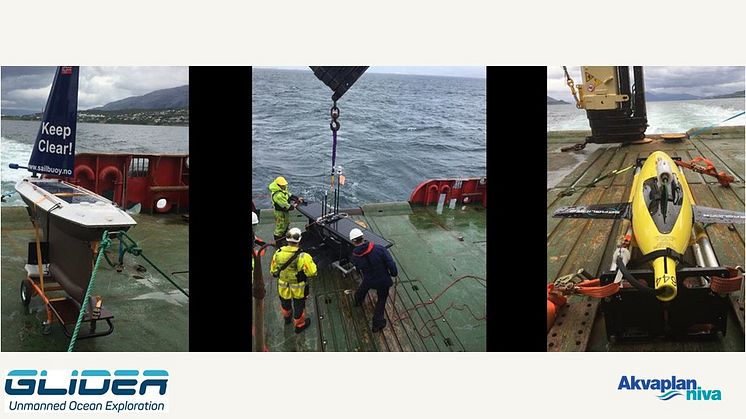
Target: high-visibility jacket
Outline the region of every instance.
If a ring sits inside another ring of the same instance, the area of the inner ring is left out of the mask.
[[[268,187],[271,195],[273,205],[275,210],[284,211],[289,211],[291,208],[289,201],[292,195],[287,187],[283,189],[273,181]]]
[[[303,272],[308,279],[317,275],[317,267],[312,257],[308,253],[302,252],[281,272],[278,270],[297,252],[301,250],[296,246],[284,246],[275,252],[271,263],[270,272],[273,276],[278,277],[278,291],[281,298],[288,299],[303,299],[306,295],[305,291],[306,283],[305,279],[300,281],[297,276],[299,272]]]

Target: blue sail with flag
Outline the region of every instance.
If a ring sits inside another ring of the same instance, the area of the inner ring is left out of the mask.
[[[28,166],[28,170],[35,173],[41,173],[59,176],[72,176],[75,162],[75,146],[78,96],[79,66],[59,66],[56,71],[51,90],[44,110],[39,129]]]

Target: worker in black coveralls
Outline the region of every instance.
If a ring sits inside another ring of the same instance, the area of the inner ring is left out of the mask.
[[[387,249],[380,245],[364,241],[363,232],[356,228],[351,230],[349,237],[355,246],[351,259],[358,271],[362,273],[363,279],[354,296],[356,306],[361,305],[370,289],[376,289],[378,298],[375,307],[372,322],[372,332],[379,332],[387,325],[384,317],[385,305],[389,292],[389,288],[393,285],[392,276],[396,277],[398,273],[396,265]]]

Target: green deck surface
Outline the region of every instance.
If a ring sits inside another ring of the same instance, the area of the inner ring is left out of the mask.
[[[688,161],[698,156],[710,159],[719,171],[726,171],[735,177],[737,182],[726,188],[719,185],[715,178],[698,174],[688,170],[684,172],[696,202],[706,206],[737,210],[744,210],[744,127],[720,127],[691,140],[670,144],[656,138],[652,143],[641,145],[608,145],[588,153],[587,159],[573,170],[553,188],[547,189],[547,257],[548,283],[559,277],[584,268],[592,273],[608,270],[616,241],[620,234],[618,220],[554,219],[551,215],[556,208],[569,205],[621,202],[628,198],[633,174],[632,170],[601,181],[596,187],[583,189],[567,197],[561,197],[559,193],[573,185],[585,185],[599,175],[634,164],[637,157],[645,157],[655,150],[661,150]],[[730,295],[733,311],[729,317],[726,336],[717,340],[672,342],[663,340],[629,343],[609,343],[606,338],[603,315],[598,308],[598,299],[581,296],[572,296],[560,311],[555,325],[547,337],[547,350],[555,351],[744,351],[744,303],[736,292]],[[744,266],[744,225],[737,225],[732,232],[727,225],[712,225],[706,230],[721,265]],[[559,151],[561,147],[583,141],[588,132],[548,132],[547,156],[548,167],[556,169],[567,157]]]
[[[479,281],[469,278],[460,280],[443,293],[447,286],[461,276],[472,275],[486,279],[486,210],[480,206],[468,206],[451,210],[446,207],[441,215],[437,214],[434,206],[412,208],[406,203],[375,204],[362,207],[364,215],[351,217],[366,223],[369,228],[395,244],[390,250],[399,270],[398,286],[391,288],[386,311],[387,326],[382,333],[371,333],[371,320],[376,294],[371,290],[363,307],[353,307],[353,293],[358,283],[354,276],[343,277],[338,271],[328,268],[320,271],[318,277],[312,280],[307,310],[313,325],[303,333],[295,334],[292,325],[285,325],[280,313],[276,282],[268,273],[272,252],[268,250],[262,260],[267,293],[265,304],[265,322],[267,342],[270,351],[486,351],[486,289]],[[271,241],[274,218],[271,210],[262,210],[258,236]],[[297,212],[292,212],[291,226],[303,229],[307,220]],[[441,292],[441,297],[430,303]]]
[[[97,277],[93,294],[102,296],[104,307],[114,315],[114,330],[111,335],[77,342],[75,351],[188,351],[188,299],[143,260],[126,254],[124,271],[120,274],[103,261]],[[5,351],[65,351],[70,343],[59,324],[53,324],[49,335],[41,335],[41,322],[47,318],[44,305],[38,296],[33,297],[30,306],[32,313],[26,315],[19,294],[20,284],[26,273],[24,268],[27,258],[27,243],[34,241],[34,231],[25,207],[3,207],[1,211],[2,257],[1,287],[2,339],[0,350]],[[141,214],[132,217],[139,223],[127,233],[142,247],[145,255],[166,273],[189,270],[188,251],[188,225],[177,215],[160,215],[156,216]],[[188,274],[177,274],[172,277],[183,288],[188,289]],[[108,252],[111,261],[117,261],[117,240]],[[141,273],[136,269],[139,264],[148,270]],[[64,295],[61,291],[55,295]]]

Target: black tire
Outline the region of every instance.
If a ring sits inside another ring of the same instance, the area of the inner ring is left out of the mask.
[[[25,310],[25,312],[27,315],[30,311],[29,307],[31,301],[32,291],[28,284],[27,280],[22,280],[20,288],[20,294],[21,300]]]

